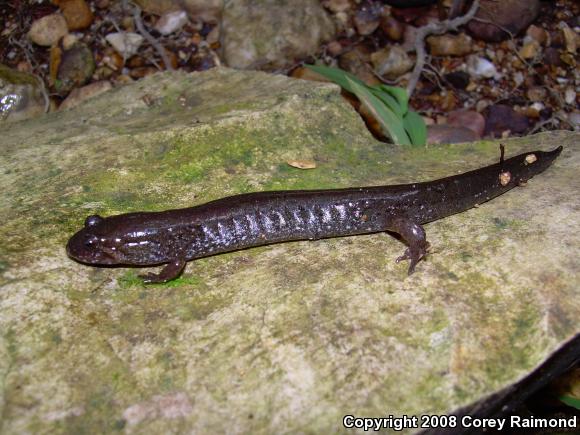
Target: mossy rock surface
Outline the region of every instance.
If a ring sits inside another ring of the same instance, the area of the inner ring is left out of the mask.
[[[210,257],[190,263],[181,279],[163,285],[143,286],[137,277],[141,270],[91,268],[67,259],[64,245],[87,215],[185,207],[232,194],[260,190],[324,188],[426,181],[490,164],[499,158],[498,142],[484,142],[407,150],[374,141],[356,113],[341,98],[337,87],[253,72],[217,70],[199,74],[166,73],[108,92],[75,109],[1,127],[0,136],[0,433],[222,433],[341,433],[343,415],[367,416],[441,414],[479,399],[520,379],[579,330],[580,307],[579,264],[579,134],[559,131],[505,142],[508,155],[563,145],[564,151],[551,168],[521,187],[479,207],[425,226],[433,251],[409,278],[404,265],[393,262],[405,246],[386,234],[280,244]],[[316,160],[317,169],[301,170],[287,165],[288,159]]]

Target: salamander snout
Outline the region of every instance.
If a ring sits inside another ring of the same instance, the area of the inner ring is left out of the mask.
[[[112,265],[119,264],[114,251],[107,247],[106,239],[101,238],[90,232],[85,227],[73,235],[68,242],[66,248],[68,256],[79,262],[87,264],[106,265]]]

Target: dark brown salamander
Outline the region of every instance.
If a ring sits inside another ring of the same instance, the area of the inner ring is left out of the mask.
[[[417,263],[426,253],[428,245],[422,224],[464,211],[504,193],[546,169],[561,152],[561,146],[549,152],[533,151],[505,160],[502,155],[499,163],[458,175],[428,182],[399,185],[323,190],[305,190],[260,192],[231,196],[189,208],[155,212],[137,212],[103,218],[97,215],[87,217],[83,228],[70,239],[67,245],[67,255],[80,262],[91,265],[116,265],[149,266],[168,263],[159,274],[150,273],[143,277],[146,283],[166,282],[175,278],[182,272],[187,261],[220,253],[268,244],[298,240],[310,240],[387,231],[393,231],[399,234],[409,247],[397,261],[410,259],[409,274],[413,272]]]

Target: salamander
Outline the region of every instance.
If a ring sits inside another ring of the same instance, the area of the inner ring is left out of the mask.
[[[141,276],[145,283],[159,283],[171,280],[180,275],[188,261],[221,253],[286,241],[309,240],[391,231],[399,234],[408,247],[396,261],[410,260],[408,274],[413,273],[417,264],[426,254],[429,247],[422,224],[467,210],[502,194],[519,185],[545,170],[562,151],[561,146],[549,152],[535,151],[504,159],[504,150],[502,145],[500,161],[489,166],[433,181],[396,185],[317,190],[264,191],[230,196],[192,207],[158,212],[135,212],[107,217],[92,215],[86,218],[83,228],[71,237],[66,247],[69,257],[81,263],[98,266],[150,266],[166,264],[160,273],[150,273]]]

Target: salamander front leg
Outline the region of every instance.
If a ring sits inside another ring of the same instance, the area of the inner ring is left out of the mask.
[[[407,244],[408,246],[403,255],[397,258],[396,261],[398,263],[404,260],[410,260],[408,272],[409,275],[413,273],[416,265],[426,254],[430,244],[426,240],[426,235],[423,227],[419,224],[411,220],[400,218],[394,220],[389,228],[391,230],[399,234]]]
[[[176,278],[182,273],[186,265],[186,261],[178,259],[172,261],[165,266],[158,274],[150,272],[145,275],[139,275],[143,280],[144,284],[157,283],[162,283],[167,282]]]

